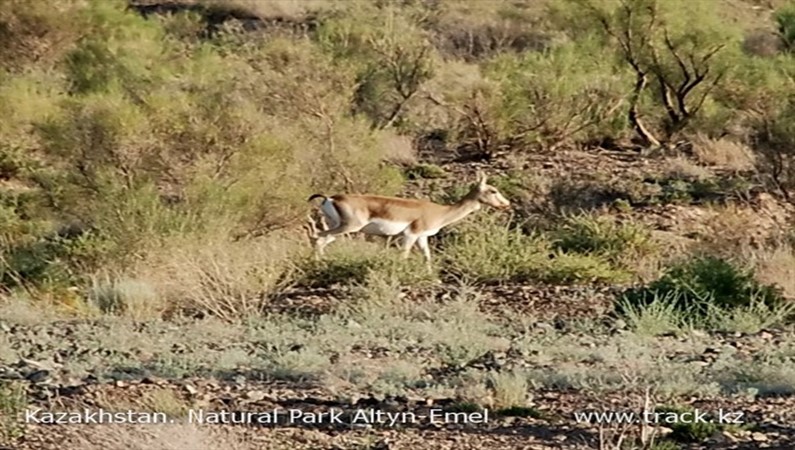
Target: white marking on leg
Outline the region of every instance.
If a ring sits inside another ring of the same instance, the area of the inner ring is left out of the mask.
[[[417,235],[407,234],[404,235],[403,248],[403,258],[408,258],[410,254],[411,249],[417,241],[418,237]]]
[[[428,241],[428,236],[422,234],[417,240],[417,244],[422,251],[426,261],[426,263],[430,268],[431,264],[431,255],[429,246]]]
[[[328,198],[321,203],[320,207],[326,220],[327,228],[325,231],[339,227],[341,222],[340,216],[335,207],[332,199]]]

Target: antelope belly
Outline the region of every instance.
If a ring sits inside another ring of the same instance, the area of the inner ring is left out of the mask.
[[[380,219],[374,219],[360,230],[364,233],[375,235],[394,235],[402,233],[409,226],[409,222],[403,222],[391,221]]]

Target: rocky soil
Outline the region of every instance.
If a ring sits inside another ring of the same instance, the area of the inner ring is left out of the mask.
[[[262,342],[202,341],[198,348],[185,324],[130,324],[129,334],[120,333],[112,321],[47,321],[28,323],[0,319],[0,378],[4,386],[23,386],[26,409],[69,411],[125,406],[132,410],[168,411],[177,423],[186,420],[187,410],[253,412],[300,410],[306,412],[342,411],[343,423],[204,424],[186,433],[210,433],[196,441],[196,448],[411,449],[424,448],[611,449],[622,433],[636,435],[641,426],[601,425],[575,420],[576,413],[591,411],[641,411],[645,401],[644,392],[635,389],[592,392],[568,387],[535,386],[530,408],[515,411],[491,410],[487,423],[431,423],[428,416],[433,408],[448,412],[471,411],[456,398],[408,389],[400,395],[379,395],[351,390],[341,392],[316,381],[283,381],[244,367],[233,371],[192,373],[189,367],[173,377],[150,368],[146,363],[190,352],[250,351]],[[603,207],[650,225],[670,247],[686,247],[715,232],[715,207],[696,201],[656,204],[621,183],[648,178],[667,170],[663,159],[642,159],[627,153],[560,152],[516,163],[504,160],[476,163],[435,159],[449,175],[445,182],[472,178],[479,167],[497,176],[518,169],[535,175],[518,193],[523,214],[531,220],[541,220],[544,212],[581,203]],[[625,324],[611,316],[613,297],[623,286],[548,286],[508,283],[477,287],[480,311],[506,326],[528,321],[533,333],[567,333],[585,349],[626,333]],[[748,449],[795,449],[795,398],[783,389],[781,394],[750,395],[730,394],[679,395],[665,401],[706,411],[714,418],[721,411],[743,412],[741,424],[714,427],[704,439],[680,444],[681,448]],[[755,362],[759,353],[793,345],[792,332],[772,329],[753,334],[693,332],[698,343],[693,351],[663,351],[658,358],[711,371],[725,353],[738,362]],[[64,449],[89,450],[102,448],[104,425],[56,425],[16,420],[14,434],[3,449],[28,450]],[[741,231],[755,243],[774,237],[789,221],[792,208],[751,187],[741,193],[725,191],[717,203],[732,204],[750,218]],[[270,302],[267,312],[314,319],[332,312],[347,300],[346,288],[335,287],[320,289],[292,288]],[[471,369],[488,372],[518,368],[545,370],[558,364],[552,360],[547,367],[528,362],[529,356],[510,345],[505,351],[489,351],[460,366],[436,365],[425,367],[423,376],[443,381]],[[418,419],[390,426],[382,423],[350,423],[359,410],[414,413]],[[447,301],[452,296],[449,286],[437,285],[404,291],[408,301]],[[409,184],[407,196],[428,192],[440,180],[419,179]],[[116,342],[126,336],[133,340],[144,336],[159,344],[156,351]],[[380,349],[363,349],[353,364],[376,361],[384,354]],[[584,320],[603,324],[600,337],[577,327]],[[659,435],[679,432],[673,425],[657,424],[647,429]],[[602,186],[615,186],[610,189],[589,189],[597,172]],[[617,199],[634,204],[629,210],[615,209]],[[676,343],[680,336],[659,336],[660,343]],[[131,439],[145,428],[134,428],[121,439]],[[139,368],[120,367],[136,359],[142,363]],[[187,439],[173,447],[183,449]]]

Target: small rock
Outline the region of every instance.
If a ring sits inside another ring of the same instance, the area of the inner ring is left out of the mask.
[[[707,336],[707,333],[703,331],[699,330],[693,330],[689,333],[693,336],[696,337],[700,337],[702,338]]]
[[[28,374],[25,378],[29,381],[33,383],[42,383],[48,380],[50,376],[50,371],[41,369],[40,370],[36,370]]]
[[[768,441],[768,437],[763,433],[759,432],[753,432],[751,435],[751,439],[756,442],[763,442]]]
[[[734,443],[738,442],[737,437],[725,430],[721,431],[717,431],[711,436],[711,440],[720,443]]]
[[[662,426],[658,426],[657,429],[658,434],[663,436],[673,433],[673,429],[666,427]]]
[[[258,390],[254,390],[246,392],[245,396],[247,400],[255,402],[263,399],[266,397],[266,393],[262,391]]]
[[[198,393],[198,389],[192,385],[190,384],[185,384],[184,387],[185,391],[189,393],[188,394],[192,395],[196,395]]]
[[[0,370],[0,379],[14,380],[18,380],[23,378],[23,377],[18,370],[11,368],[5,368],[2,370]]]

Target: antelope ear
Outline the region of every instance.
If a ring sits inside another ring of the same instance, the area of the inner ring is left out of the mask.
[[[478,175],[479,183],[481,187],[485,187],[487,184],[487,176],[482,171],[478,171]]]

